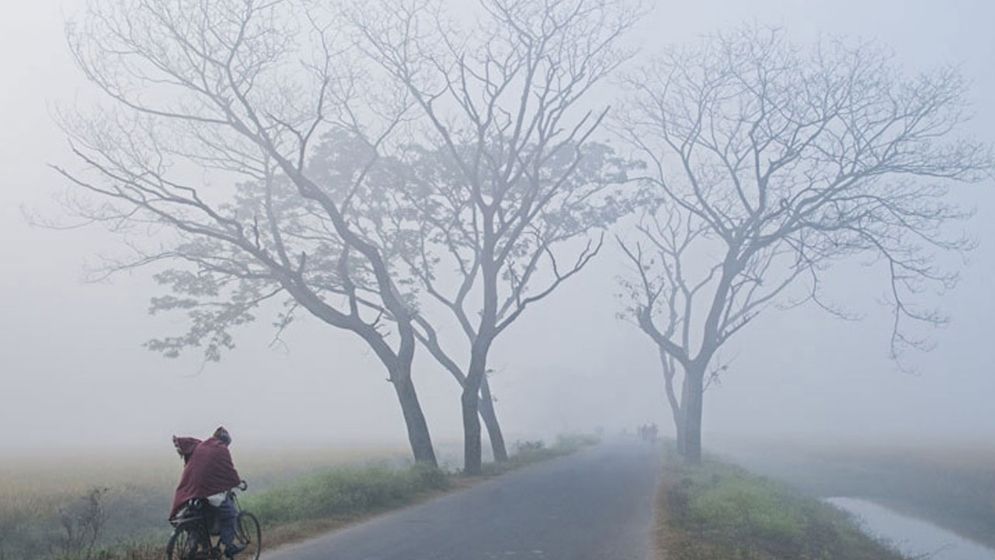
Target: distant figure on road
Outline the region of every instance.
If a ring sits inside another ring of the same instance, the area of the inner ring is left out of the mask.
[[[218,519],[221,543],[225,545],[225,557],[232,558],[242,551],[242,547],[234,543],[236,532],[237,510],[228,492],[240,485],[241,479],[233,463],[228,447],[231,442],[231,436],[224,427],[219,427],[209,439],[202,441],[195,438],[173,436],[173,443],[179,455],[183,458],[185,466],[174,496],[170,519],[190,500],[205,499],[215,510]]]
[[[658,426],[654,423],[639,426],[637,431],[640,438],[644,441],[652,443],[656,441],[658,434]]]

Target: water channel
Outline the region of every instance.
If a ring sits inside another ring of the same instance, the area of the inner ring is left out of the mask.
[[[928,558],[932,560],[995,560],[995,551],[928,522],[904,515],[870,501],[854,498],[836,497],[825,500],[837,507],[856,516],[867,533],[890,543],[903,553],[913,558]]]

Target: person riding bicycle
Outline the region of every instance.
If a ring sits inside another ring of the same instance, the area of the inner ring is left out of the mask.
[[[214,508],[219,523],[220,541],[225,547],[225,557],[232,558],[245,548],[235,543],[237,517],[238,513],[230,494],[231,489],[241,486],[242,481],[234,465],[228,448],[231,442],[231,436],[224,427],[218,427],[210,438],[203,441],[195,438],[173,436],[173,443],[178,453],[184,460],[184,467],[175,495],[169,518],[173,519],[184,504],[194,499],[204,499]]]

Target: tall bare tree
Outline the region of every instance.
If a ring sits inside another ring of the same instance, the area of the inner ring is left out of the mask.
[[[519,234],[487,232],[460,171],[446,149],[412,154],[408,176],[413,185],[407,193],[407,206],[414,209],[419,224],[408,252],[402,255],[427,296],[454,317],[466,343],[461,367],[457,353],[442,340],[426,312],[418,315],[416,334],[428,350],[454,377],[463,377],[464,388],[471,368],[473,345],[483,330],[493,341],[522,315],[525,308],[553,293],[564,281],[581,271],[600,249],[603,240],[598,230],[629,210],[620,200],[606,195],[624,176],[626,162],[614,157],[609,147],[591,142],[575,153],[572,147],[546,162],[544,173],[563,182],[542,194],[550,198],[536,207],[534,216],[507,219],[530,221]],[[483,241],[490,236],[506,255],[495,258],[494,324],[478,323],[473,314],[481,305]],[[487,428],[496,461],[508,459],[485,370],[480,382],[479,414]],[[512,198],[533,195],[527,192],[534,187],[524,182],[510,187],[505,199],[506,210],[521,212]],[[486,368],[488,345],[480,359],[480,367]],[[456,283],[449,273],[456,269]]]
[[[771,305],[812,302],[838,315],[848,311],[823,302],[820,290],[829,265],[857,256],[871,257],[887,271],[892,319],[891,352],[897,358],[904,349],[925,347],[929,340],[913,333],[915,324],[939,325],[946,321],[941,312],[914,304],[915,296],[927,289],[949,287],[957,276],[937,263],[938,253],[970,249],[970,241],[950,234],[949,223],[967,216],[948,196],[948,183],[977,181],[991,174],[993,160],[989,146],[955,136],[967,118],[964,80],[953,67],[907,77],[886,53],[873,45],[831,40],[804,50],[790,43],[781,30],[748,27],[712,36],[690,47],[672,49],[628,80],[632,103],[618,124],[622,134],[649,164],[644,182],[656,203],[643,212],[636,232],[620,242],[635,271],[623,284],[628,296],[626,310],[662,353],[669,398],[674,407],[674,365],[685,374],[677,424],[685,456],[692,462],[700,461],[703,396],[718,350]]]
[[[376,218],[392,211],[384,207],[374,211],[388,174],[375,172],[380,150],[408,110],[407,93],[384,82],[372,87],[373,72],[360,66],[348,43],[337,40],[339,24],[329,14],[304,10],[310,5],[286,0],[97,0],[68,31],[69,45],[88,81],[105,95],[108,105],[89,117],[66,117],[66,129],[81,167],[57,169],[83,194],[74,208],[80,215],[129,234],[138,257],[112,266],[112,270],[168,262],[156,278],[174,292],[153,300],[153,310],[188,309],[192,327],[187,335],[152,341],[149,346],[173,356],[185,347],[203,345],[210,360],[233,345],[230,327],[255,319],[253,314],[266,299],[283,298],[288,309],[277,322],[284,326],[300,308],[323,322],[359,335],[383,364],[400,404],[415,460],[434,465],[436,461],[427,424],[412,380],[411,367],[417,343],[413,326],[414,310],[402,287],[407,267],[396,267],[392,241],[375,236]],[[324,155],[341,159],[333,174],[310,166],[315,144],[324,140]],[[388,331],[378,310],[390,314],[394,327]]]
[[[402,278],[401,287],[409,290],[404,295],[410,302],[413,313],[414,334],[462,389],[466,378],[462,368],[442,349],[437,318],[421,309],[417,301],[420,285],[416,279],[428,275],[434,275],[435,262],[422,262],[419,257],[425,254],[425,202],[426,190],[415,158],[409,155],[421,152],[415,144],[408,144],[396,156],[384,155],[367,171],[378,187],[375,191],[364,192],[351,203],[353,211],[362,214],[365,234],[378,240],[379,246],[390,249],[390,262],[397,262],[411,271],[411,278]],[[321,178],[353,175],[357,162],[365,161],[363,150],[370,151],[366,145],[356,146],[355,139],[344,138],[344,141],[322,142],[317,148],[310,166],[312,173]],[[503,461],[508,459],[500,425],[485,378],[482,388],[479,406],[480,417],[489,431],[496,460]],[[391,313],[374,299],[366,297],[357,302],[386,320],[393,320]],[[301,224],[293,224],[293,228],[301,228]]]
[[[479,20],[461,31],[442,19],[437,3],[415,0],[403,2],[372,2],[353,16],[365,52],[409,92],[433,149],[423,150],[421,183],[427,187],[422,205],[421,252],[410,260],[428,294],[452,313],[466,337],[468,349],[459,368],[465,372],[462,406],[465,437],[465,472],[480,472],[481,446],[478,406],[481,387],[485,387],[488,355],[496,339],[531,305],[547,296],[595,257],[603,242],[597,232],[619,209],[608,196],[611,154],[588,143],[607,113],[607,108],[590,109],[590,90],[630,54],[619,47],[619,40],[639,14],[622,0],[481,0]],[[440,261],[455,269],[461,279],[454,290],[445,290],[434,274]],[[433,342],[432,333],[423,333],[431,351],[445,363],[458,364]]]

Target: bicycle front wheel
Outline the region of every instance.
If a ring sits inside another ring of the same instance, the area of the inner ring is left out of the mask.
[[[239,513],[238,517],[237,532],[236,538],[239,545],[245,547],[242,558],[254,560],[258,560],[261,553],[261,530],[260,525],[257,519],[253,514],[244,511]]]
[[[166,553],[168,560],[196,560],[198,555],[199,541],[198,535],[189,528],[179,528],[174,531],[167,544]]]

